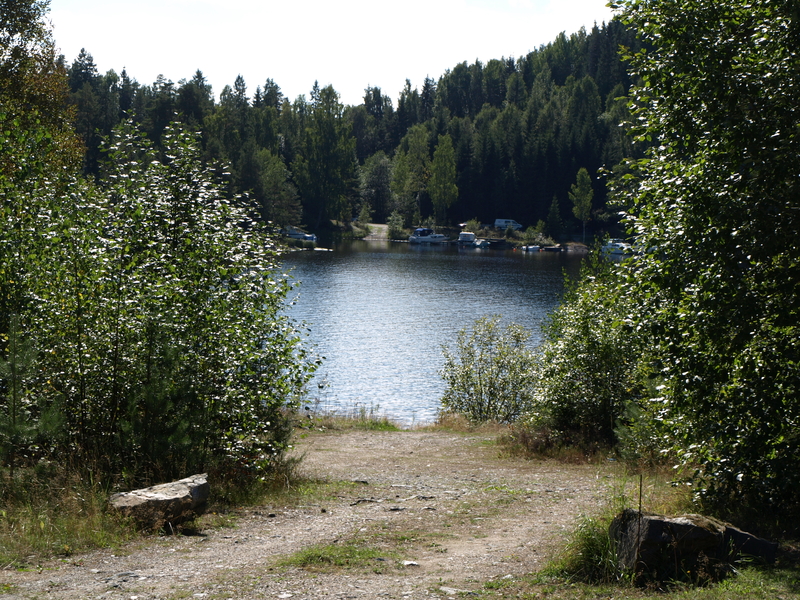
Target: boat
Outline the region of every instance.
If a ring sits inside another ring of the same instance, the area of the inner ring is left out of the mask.
[[[489,241],[485,239],[477,238],[476,233],[466,231],[460,233],[457,242],[459,246],[479,248],[489,248]]]
[[[527,252],[539,252],[541,249],[539,245],[525,245],[521,247],[521,250]]]
[[[460,233],[457,241],[458,245],[465,246],[473,246],[477,239],[476,233],[465,231]]]
[[[317,236],[312,233],[307,233],[295,227],[288,227],[281,232],[291,239],[295,239],[299,240],[317,242]]]
[[[611,238],[602,246],[601,250],[604,254],[609,255],[616,256],[632,254],[632,246],[621,239],[615,239]]]
[[[442,234],[435,233],[433,229],[427,228],[417,228],[414,232],[408,239],[409,243],[424,244],[440,244],[449,242],[449,238]]]

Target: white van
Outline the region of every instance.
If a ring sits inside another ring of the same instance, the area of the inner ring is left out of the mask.
[[[516,230],[522,229],[522,225],[518,223],[512,219],[496,219],[494,225],[495,229],[505,230],[510,227]]]

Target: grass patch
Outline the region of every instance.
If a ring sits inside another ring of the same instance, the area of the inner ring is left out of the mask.
[[[545,428],[532,428],[525,426],[514,425],[510,427],[498,437],[497,444],[503,448],[503,454],[513,457],[532,458],[546,458],[569,464],[582,464],[595,463],[605,459],[611,450],[594,442],[589,442],[578,437],[574,438],[564,434]]]
[[[279,504],[289,507],[296,507],[306,505],[321,505],[338,500],[343,496],[350,497],[363,492],[364,484],[352,481],[336,481],[303,479],[295,482],[292,487],[280,495],[271,497],[271,505]]]
[[[332,410],[322,409],[318,406],[306,406],[306,417],[298,421],[298,428],[303,429],[330,430],[398,431],[402,431],[402,427],[392,420],[385,414],[380,414],[380,405],[372,404],[368,406],[357,403],[349,408]]]
[[[493,580],[484,584],[483,589],[471,594],[480,598],[511,598],[561,600],[596,600],[612,598],[616,600],[730,600],[734,599],[763,600],[795,600],[800,598],[800,585],[797,569],[754,567],[740,569],[737,576],[716,584],[703,587],[691,587],[687,585],[675,584],[659,588],[638,588],[623,582],[592,584],[564,579],[545,572],[507,580]]]
[[[578,525],[573,532],[563,555],[553,563],[546,568],[545,573],[571,581],[578,581],[592,583],[609,583],[623,580],[623,576],[617,565],[617,557],[614,544],[607,530],[611,520],[607,514],[601,517],[594,517],[582,516]]]
[[[134,523],[109,510],[108,499],[113,490],[110,486],[82,478],[63,467],[51,463],[29,468],[16,468],[13,479],[8,471],[0,469],[0,566],[19,568],[34,566],[49,558],[70,556],[99,548],[118,548],[128,542],[143,537]],[[259,478],[209,469],[211,495],[207,512],[194,521],[171,528],[164,533],[194,534],[205,528],[234,527],[242,511],[240,507],[283,503],[287,506],[322,502],[355,485],[348,483],[323,483],[301,479],[297,471],[301,458],[284,457],[268,477]]]
[[[0,565],[23,568],[51,556],[67,556],[98,547],[116,547],[136,536],[134,529],[128,521],[107,511],[107,491],[100,486],[72,477],[67,477],[54,471],[44,473],[19,468],[12,479],[8,473],[0,473],[2,484],[0,507]]]
[[[275,565],[280,566],[301,568],[309,571],[328,572],[344,569],[370,570],[377,573],[381,573],[395,566],[397,558],[394,554],[356,542],[344,544],[336,544],[318,545],[299,551],[292,555],[278,560]]]
[[[421,426],[418,429],[425,431],[444,431],[456,433],[475,433],[503,435],[509,431],[509,426],[492,421],[487,421],[478,423],[470,421],[463,415],[459,413],[447,411],[442,411],[438,414],[435,422]]]

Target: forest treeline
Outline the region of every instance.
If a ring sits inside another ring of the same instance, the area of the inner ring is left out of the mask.
[[[527,226],[541,225],[552,237],[580,228],[567,195],[581,167],[594,175],[603,167],[609,170],[636,152],[625,131],[627,94],[632,80],[619,54],[620,46],[636,50],[640,44],[631,30],[616,20],[568,35],[564,34],[523,57],[459,63],[435,80],[427,77],[419,91],[407,80],[396,103],[379,88],[367,87],[362,105],[344,106],[333,86],[312,88],[308,97],[285,98],[277,82],[267,79],[252,90],[240,75],[216,96],[200,70],[177,84],[162,77],[150,85],[141,84],[125,71],[99,74],[91,54],[84,50],[70,64],[62,57],[75,110],[75,127],[87,146],[85,173],[98,175],[101,162],[101,141],[121,121],[132,118],[158,147],[164,128],[174,119],[202,133],[203,159],[210,163],[228,163],[232,172],[231,193],[249,193],[257,202],[262,218],[284,226],[302,224],[317,230],[334,220],[347,223],[354,219],[385,222],[395,210],[409,227],[429,218],[441,226],[473,219],[489,223],[499,216],[513,218]],[[613,211],[607,211],[605,183],[593,175],[594,198],[591,217],[595,231],[614,227]]]

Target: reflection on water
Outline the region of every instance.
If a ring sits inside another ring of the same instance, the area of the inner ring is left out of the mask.
[[[290,309],[292,317],[309,325],[311,341],[325,359],[310,394],[328,409],[350,411],[356,406],[378,408],[378,412],[405,423],[433,421],[445,386],[437,372],[443,364],[441,344],[454,345],[458,331],[484,315],[500,314],[505,322],[516,322],[533,331],[531,342],[534,346],[540,339],[539,327],[546,315],[558,302],[563,289],[563,273],[577,274],[581,256],[570,253],[533,253],[438,246],[429,247],[383,242],[356,242],[338,245],[333,252],[296,252],[285,256],[284,265],[300,283],[297,304]],[[316,392],[316,383],[328,383],[323,393]]]

